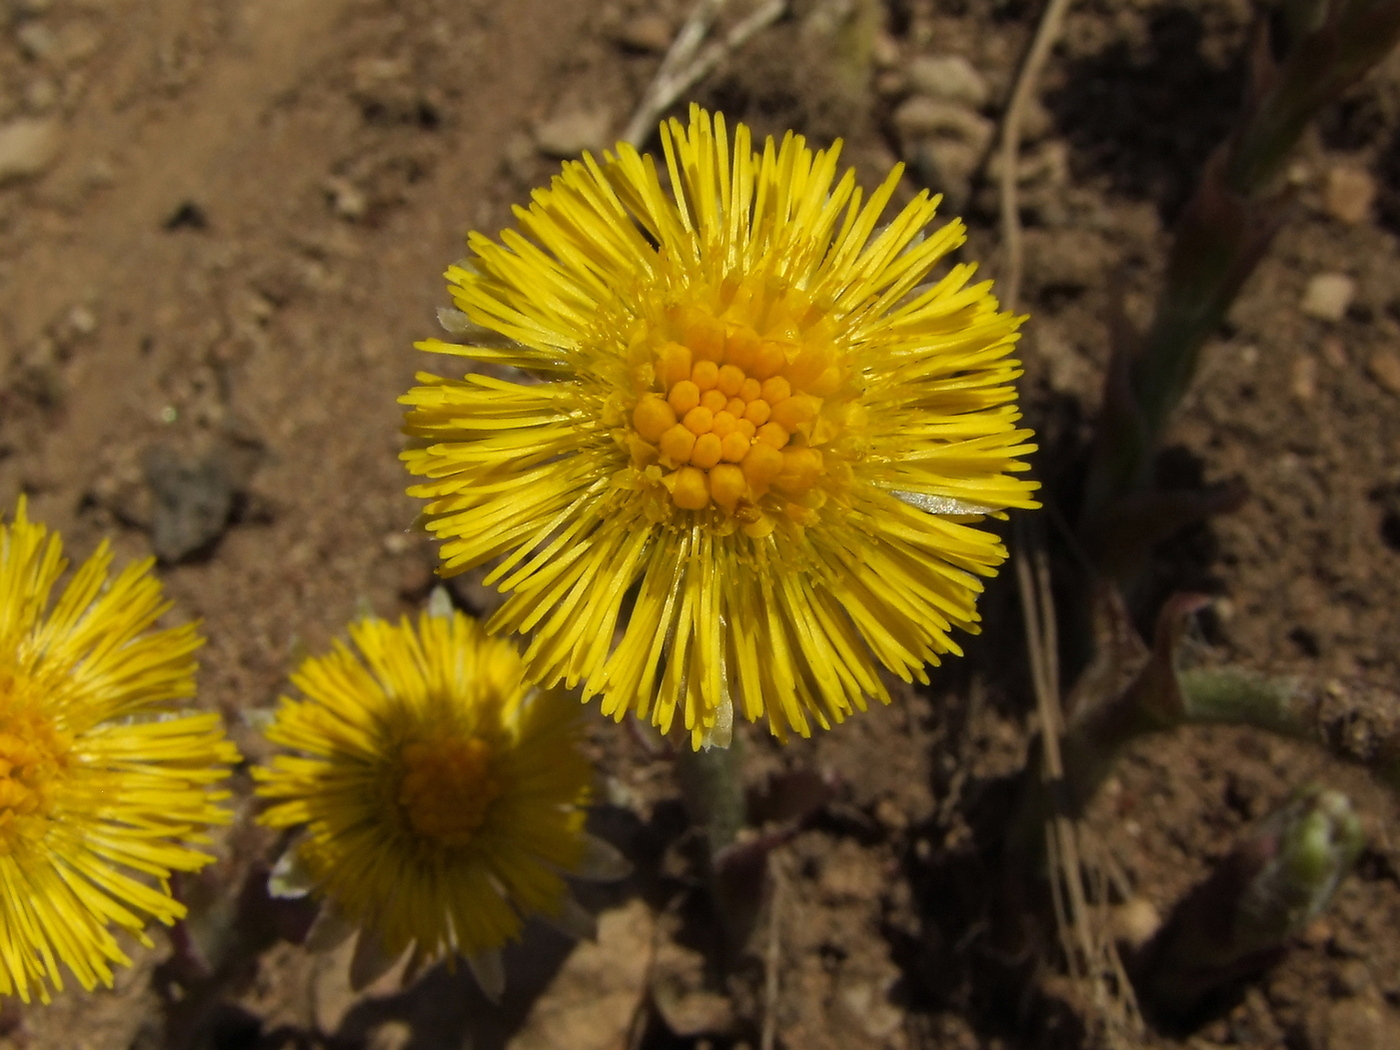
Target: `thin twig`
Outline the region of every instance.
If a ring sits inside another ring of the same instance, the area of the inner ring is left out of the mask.
[[[1048,0],[1029,50],[1019,71],[1001,128],[999,185],[1005,268],[1002,284],[1003,303],[1007,309],[1016,310],[1023,270],[1023,251],[1018,199],[1019,153],[1022,120],[1038,83],[1041,70],[1059,34],[1070,0]]]
[[[741,47],[760,31],[778,20],[786,12],[788,0],[768,0],[734,26],[720,39],[701,47],[727,0],[699,0],[668,51],[624,132],[623,140],[639,148],[652,131],[660,117],[673,103],[713,71],[727,55]]]
[[[1042,775],[1054,796],[1053,787],[1064,779],[1060,742],[1064,726],[1058,681],[1057,631],[1049,579],[1048,564],[1038,530],[1022,527],[1016,564],[1034,692],[1041,727]],[[1085,908],[1078,845],[1071,820],[1057,809],[1051,813],[1047,842],[1052,890],[1058,926],[1063,937],[1066,932],[1065,920],[1077,935],[1078,945],[1066,945],[1071,968],[1078,973],[1081,964],[1093,959],[1093,937],[1084,925]]]

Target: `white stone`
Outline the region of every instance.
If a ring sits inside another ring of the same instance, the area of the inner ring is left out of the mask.
[[[1352,225],[1362,222],[1369,216],[1377,191],[1375,180],[1366,170],[1357,167],[1337,166],[1328,170],[1323,195],[1323,202],[1327,214],[1341,222]]]
[[[48,118],[18,118],[0,126],[0,184],[10,181],[39,175],[49,167],[57,156],[60,140],[58,121]]]
[[[1300,307],[1305,315],[1327,321],[1340,321],[1345,315],[1355,296],[1356,286],[1354,279],[1344,274],[1336,273],[1323,273],[1313,277],[1306,286]]]

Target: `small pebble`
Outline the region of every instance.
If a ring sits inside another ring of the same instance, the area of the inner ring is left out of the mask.
[[[986,81],[965,57],[958,55],[940,55],[916,58],[909,63],[907,75],[911,84],[918,93],[934,99],[963,104],[978,110],[987,103],[989,93]]]
[[[1367,372],[1378,385],[1391,394],[1400,395],[1400,355],[1392,350],[1377,350],[1367,362]]]
[[[614,37],[617,42],[627,49],[637,52],[663,54],[670,48],[673,36],[673,30],[669,19],[655,13],[644,13],[628,20],[619,27]]]
[[[1330,216],[1346,224],[1358,224],[1368,217],[1377,192],[1375,181],[1369,173],[1362,169],[1344,166],[1330,168],[1327,174],[1323,197],[1325,211]]]
[[[81,304],[73,307],[68,314],[68,323],[75,333],[81,335],[90,335],[96,331],[98,323],[96,316],[90,308]]]
[[[21,51],[27,59],[40,62],[52,55],[58,44],[58,38],[51,28],[42,22],[33,21],[22,24],[16,31],[15,37]]]
[[[1037,98],[1032,96],[1028,101],[1022,113],[1020,129],[1022,144],[1028,144],[1037,142],[1051,134],[1055,127],[1054,117],[1048,108]]]
[[[871,47],[871,61],[878,70],[889,70],[897,68],[901,63],[901,57],[900,48],[897,40],[887,32],[880,31],[875,34]]]
[[[887,993],[871,982],[855,981],[842,988],[841,998],[847,1009],[871,1039],[883,1043],[904,1025],[905,1012],[889,1000]]]
[[[502,165],[511,176],[523,184],[531,184],[534,180],[537,152],[534,138],[522,131],[518,131],[508,136],[502,147]]]
[[[1145,898],[1134,897],[1113,909],[1113,927],[1118,938],[1134,950],[1143,946],[1157,933],[1162,923],[1161,915],[1156,907]]]
[[[1320,918],[1314,920],[1305,927],[1300,936],[1301,941],[1311,947],[1318,948],[1325,947],[1332,937],[1333,931],[1331,924],[1324,918]]]
[[[875,808],[875,817],[882,825],[895,831],[901,831],[908,827],[909,820],[908,815],[893,799],[886,797],[880,799]]]
[[[67,24],[58,35],[56,51],[53,57],[60,63],[71,66],[78,64],[91,57],[100,48],[102,41],[100,33],[91,25],[81,22]]]
[[[962,105],[921,96],[914,96],[902,103],[894,113],[894,122],[902,137],[908,140],[934,136],[963,142],[980,150],[989,143],[995,130],[993,123]]]
[[[1068,183],[1070,175],[1068,144],[1063,139],[1045,143],[1035,149],[1022,152],[1019,158],[1017,177],[1018,184],[1024,187],[1031,186],[1062,187]],[[1000,180],[1002,168],[1001,156],[998,152],[993,154],[987,167],[989,176],[994,180]]]
[[[1338,273],[1324,273],[1313,277],[1306,286],[1301,303],[1301,310],[1305,315],[1327,321],[1339,321],[1344,317],[1353,300],[1356,289],[1355,281],[1349,276]]]
[[[50,118],[18,118],[0,126],[0,183],[37,176],[42,173],[52,164],[58,153],[60,136],[58,122]]]
[[[1294,359],[1291,371],[1290,392],[1297,401],[1304,403],[1312,402],[1316,395],[1316,359],[1307,354],[1301,354]]]
[[[606,146],[611,128],[611,113],[600,107],[588,109],[572,109],[559,112],[537,125],[534,131],[535,144],[539,151],[549,156],[563,159],[575,157],[587,150],[600,150]]]
[[[36,114],[47,112],[57,103],[59,95],[58,88],[54,81],[49,78],[40,76],[35,78],[27,83],[24,89],[24,99],[27,109]]]
[[[1326,364],[1333,369],[1343,369],[1348,365],[1349,361],[1345,346],[1341,339],[1334,336],[1328,336],[1321,341],[1321,355]]]
[[[1371,985],[1371,976],[1367,965],[1359,959],[1342,962],[1334,977],[1333,984],[1338,993],[1345,996],[1354,996],[1362,994]]]
[[[404,1050],[411,1044],[413,1037],[413,1029],[407,1022],[396,1019],[389,1019],[373,1029],[366,1042],[366,1050]]]
[[[380,56],[366,56],[353,63],[352,72],[356,93],[371,95],[394,83],[405,80],[410,76],[412,69],[410,60],[404,57],[389,58]]]
[[[897,69],[879,70],[873,78],[873,87],[876,94],[884,98],[895,98],[904,96],[908,90],[907,82],[903,72]]]
[[[330,198],[333,209],[336,215],[348,221],[355,221],[364,217],[368,210],[368,201],[365,194],[349,180],[338,176],[331,176],[324,181],[323,188]]]

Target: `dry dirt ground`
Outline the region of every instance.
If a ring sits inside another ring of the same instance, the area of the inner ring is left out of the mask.
[[[468,227],[495,232],[564,154],[620,132],[689,5],[664,0],[7,0],[0,12],[0,242],[0,508],[21,492],[79,556],[110,535],[124,560],[164,552],[162,575],[181,615],[205,623],[201,702],[221,711],[249,756],[262,753],[251,723],[276,701],[294,651],[322,649],[365,601],[386,616],[420,606],[431,586],[432,549],[410,533],[395,400],[420,364],[410,344],[433,333],[444,265],[459,255]],[[747,756],[755,788],[786,770],[817,770],[837,786],[772,858],[779,890],[748,955],[719,975],[669,763],[640,738],[598,720],[591,733],[610,799],[598,824],[639,862],[635,879],[590,901],[603,915],[600,943],[575,949],[541,929],[512,958],[512,992],[500,1008],[484,1003],[463,976],[435,971],[413,988],[355,1000],[344,987],[344,958],[315,958],[285,940],[267,949],[193,1038],[204,1048],[758,1048],[766,1025],[785,1049],[1093,1047],[1096,1011],[1062,973],[1053,945],[1014,958],[986,938],[985,853],[973,817],[1024,762],[1031,724],[1015,593],[1003,580],[984,605],[990,630],[927,691],[782,752],[755,738]],[[1391,61],[1326,113],[1291,169],[1291,219],[1215,340],[1162,463],[1174,480],[1242,478],[1251,495],[1244,508],[1165,545],[1151,587],[1217,594],[1202,638],[1220,657],[1281,673],[1400,683],[1400,347],[1400,63]],[[1026,409],[1046,449],[1036,469],[1051,478],[1083,443],[1106,356],[1110,276],[1121,279],[1129,315],[1142,320],[1157,281],[1169,223],[1239,103],[1243,51],[1259,11],[1242,0],[1080,0],[1048,67],[1026,145]],[[1242,830],[1310,778],[1351,792],[1371,844],[1332,908],[1275,967],[1191,1033],[1141,1035],[1141,1045],[1352,1050],[1400,1046],[1400,853],[1394,800],[1306,749],[1241,731],[1202,730],[1155,741],[1127,757],[1092,813],[1091,829],[1120,876],[1113,902],[1138,936],[1208,872]],[[969,176],[992,130],[1039,7],[1020,0],[803,0],[698,88],[696,98],[768,133],[793,127],[823,142],[840,135],[867,182],[907,157],[906,197],[934,182],[973,226],[968,255],[997,270],[994,197]],[[6,1013],[0,1046],[116,1050],[160,1047],[162,936],[110,993],[61,996],[53,1007]],[[231,833],[222,863],[196,887],[216,929],[241,876],[271,844],[246,828]],[[960,80],[916,59],[963,55],[976,75]],[[487,596],[467,582],[455,594],[478,610]],[[940,96],[934,118],[909,99]]]

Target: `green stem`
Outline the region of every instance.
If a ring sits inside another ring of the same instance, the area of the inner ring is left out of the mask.
[[[1400,699],[1390,694],[1357,697],[1367,686],[1347,690],[1332,684],[1323,687],[1295,678],[1268,678],[1234,666],[1169,672],[1175,677],[1174,695],[1168,704],[1144,702],[1145,697],[1162,697],[1162,689],[1141,689],[1141,680],[1113,700],[1087,712],[1069,727],[1064,743],[1067,803],[1072,814],[1082,813],[1127,746],[1148,734],[1192,724],[1222,724],[1251,727],[1292,739],[1318,744],[1339,758],[1367,767],[1380,781],[1400,793],[1400,732],[1384,713],[1396,710]]]
[[[746,803],[742,772],[744,747],[742,734],[735,733],[728,747],[693,750],[683,744],[676,760],[676,769],[685,805],[693,823],[704,830],[710,862],[733,843],[746,822]]]
[[[743,777],[743,735],[735,732],[729,746],[693,751],[683,744],[677,757],[676,769],[685,804],[692,821],[704,834],[704,878],[719,921],[716,930],[717,957],[725,967],[737,961],[752,932],[766,891],[767,850],[745,850],[738,839],[747,822],[747,808]]]

